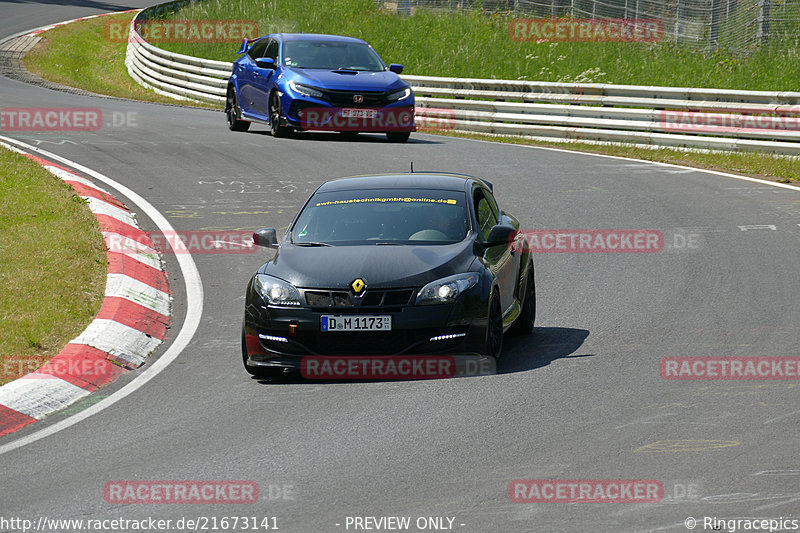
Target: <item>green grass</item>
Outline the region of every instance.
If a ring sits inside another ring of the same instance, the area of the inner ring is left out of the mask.
[[[509,38],[508,25],[513,16],[508,14],[490,14],[479,11],[464,11],[454,14],[419,9],[409,18],[376,9],[373,0],[207,0],[188,5],[174,14],[174,18],[205,19],[251,19],[258,22],[260,35],[273,32],[305,32],[341,34],[362,38],[371,43],[386,61],[405,64],[407,74],[550,81],[723,88],[758,90],[796,90],[800,72],[800,47],[795,39],[779,43],[769,49],[756,49],[746,58],[719,51],[712,54],[702,54],[691,48],[667,43],[617,43],[585,42],[581,43],[515,42]],[[239,45],[204,43],[161,43],[161,47],[176,52],[226,61],[233,61]]]
[[[106,23],[116,21],[131,22],[133,14],[128,13],[76,22],[55,28],[42,34],[42,41],[24,57],[24,66],[30,71],[45,79],[58,83],[105,95],[164,103],[177,103],[178,101],[169,97],[163,96],[141,86],[130,77],[124,64],[127,42],[113,42],[106,36]],[[180,101],[185,104],[194,105],[187,101]],[[206,108],[208,104],[198,104]]]
[[[32,369],[58,353],[67,342],[83,331],[98,312],[104,294],[107,265],[103,238],[95,219],[84,202],[63,182],[29,159],[0,147],[0,384],[10,380],[22,361],[31,361],[23,364],[26,371]]]

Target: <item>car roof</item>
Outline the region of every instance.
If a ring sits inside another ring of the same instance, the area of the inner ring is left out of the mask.
[[[345,42],[366,43],[361,39],[345,36],[324,34],[302,33],[281,33],[273,35],[285,41],[324,41]]]
[[[478,182],[486,186],[491,190],[491,184],[482,179],[467,175],[461,174],[437,172],[416,172],[414,173],[405,173],[378,175],[358,176],[337,179],[326,182],[318,188],[316,192],[326,192],[371,189],[415,189],[465,191],[471,182]]]

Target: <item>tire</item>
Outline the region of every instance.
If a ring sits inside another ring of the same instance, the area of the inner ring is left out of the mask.
[[[249,128],[251,123],[247,121],[239,120],[240,111],[235,91],[233,88],[229,88],[226,103],[226,120],[229,130],[233,131],[242,132],[247,131]]]
[[[522,304],[522,311],[517,321],[515,330],[520,334],[527,335],[533,333],[536,313],[536,298],[534,274],[534,267],[532,261],[528,268],[528,283]]]
[[[292,128],[280,125],[281,117],[280,100],[277,93],[273,93],[270,98],[269,110],[270,128],[271,135],[276,138],[286,137],[291,133]]]
[[[407,141],[410,136],[410,132],[387,132],[386,134],[389,142],[403,143]]]
[[[487,325],[487,329],[485,349],[485,354],[495,357],[496,360],[501,356],[503,340],[503,330],[502,313],[499,295],[496,290],[493,291],[489,301],[489,311]]]

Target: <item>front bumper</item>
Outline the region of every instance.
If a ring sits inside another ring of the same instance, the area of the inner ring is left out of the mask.
[[[414,101],[379,106],[345,105],[333,105],[323,100],[319,100],[306,97],[295,97],[288,100],[283,108],[287,110],[284,118],[286,126],[291,126],[300,130],[315,131],[334,131],[338,132],[349,131],[369,133],[404,132],[416,132]],[[365,112],[374,112],[375,117],[344,116],[344,109]]]
[[[330,356],[460,355],[481,355],[485,345],[487,321],[478,297],[460,299],[453,305],[408,306],[389,308],[351,308],[347,309],[281,308],[252,303],[246,307],[245,332],[248,362],[251,366],[299,368],[303,357],[311,355]],[[321,315],[388,315],[392,316],[392,331],[321,332]]]

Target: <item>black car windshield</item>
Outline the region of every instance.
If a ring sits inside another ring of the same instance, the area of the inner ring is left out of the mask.
[[[401,189],[380,189],[374,190],[342,191],[318,193],[311,199],[293,227],[291,237],[295,244],[325,243],[337,245],[380,244],[443,244],[459,242],[465,238],[469,229],[468,212],[465,206],[465,193],[439,190]]]
[[[352,42],[309,40],[292,40],[284,42],[283,64],[288,67],[312,69],[341,69],[361,71],[383,71],[385,67],[377,53],[366,43]]]

